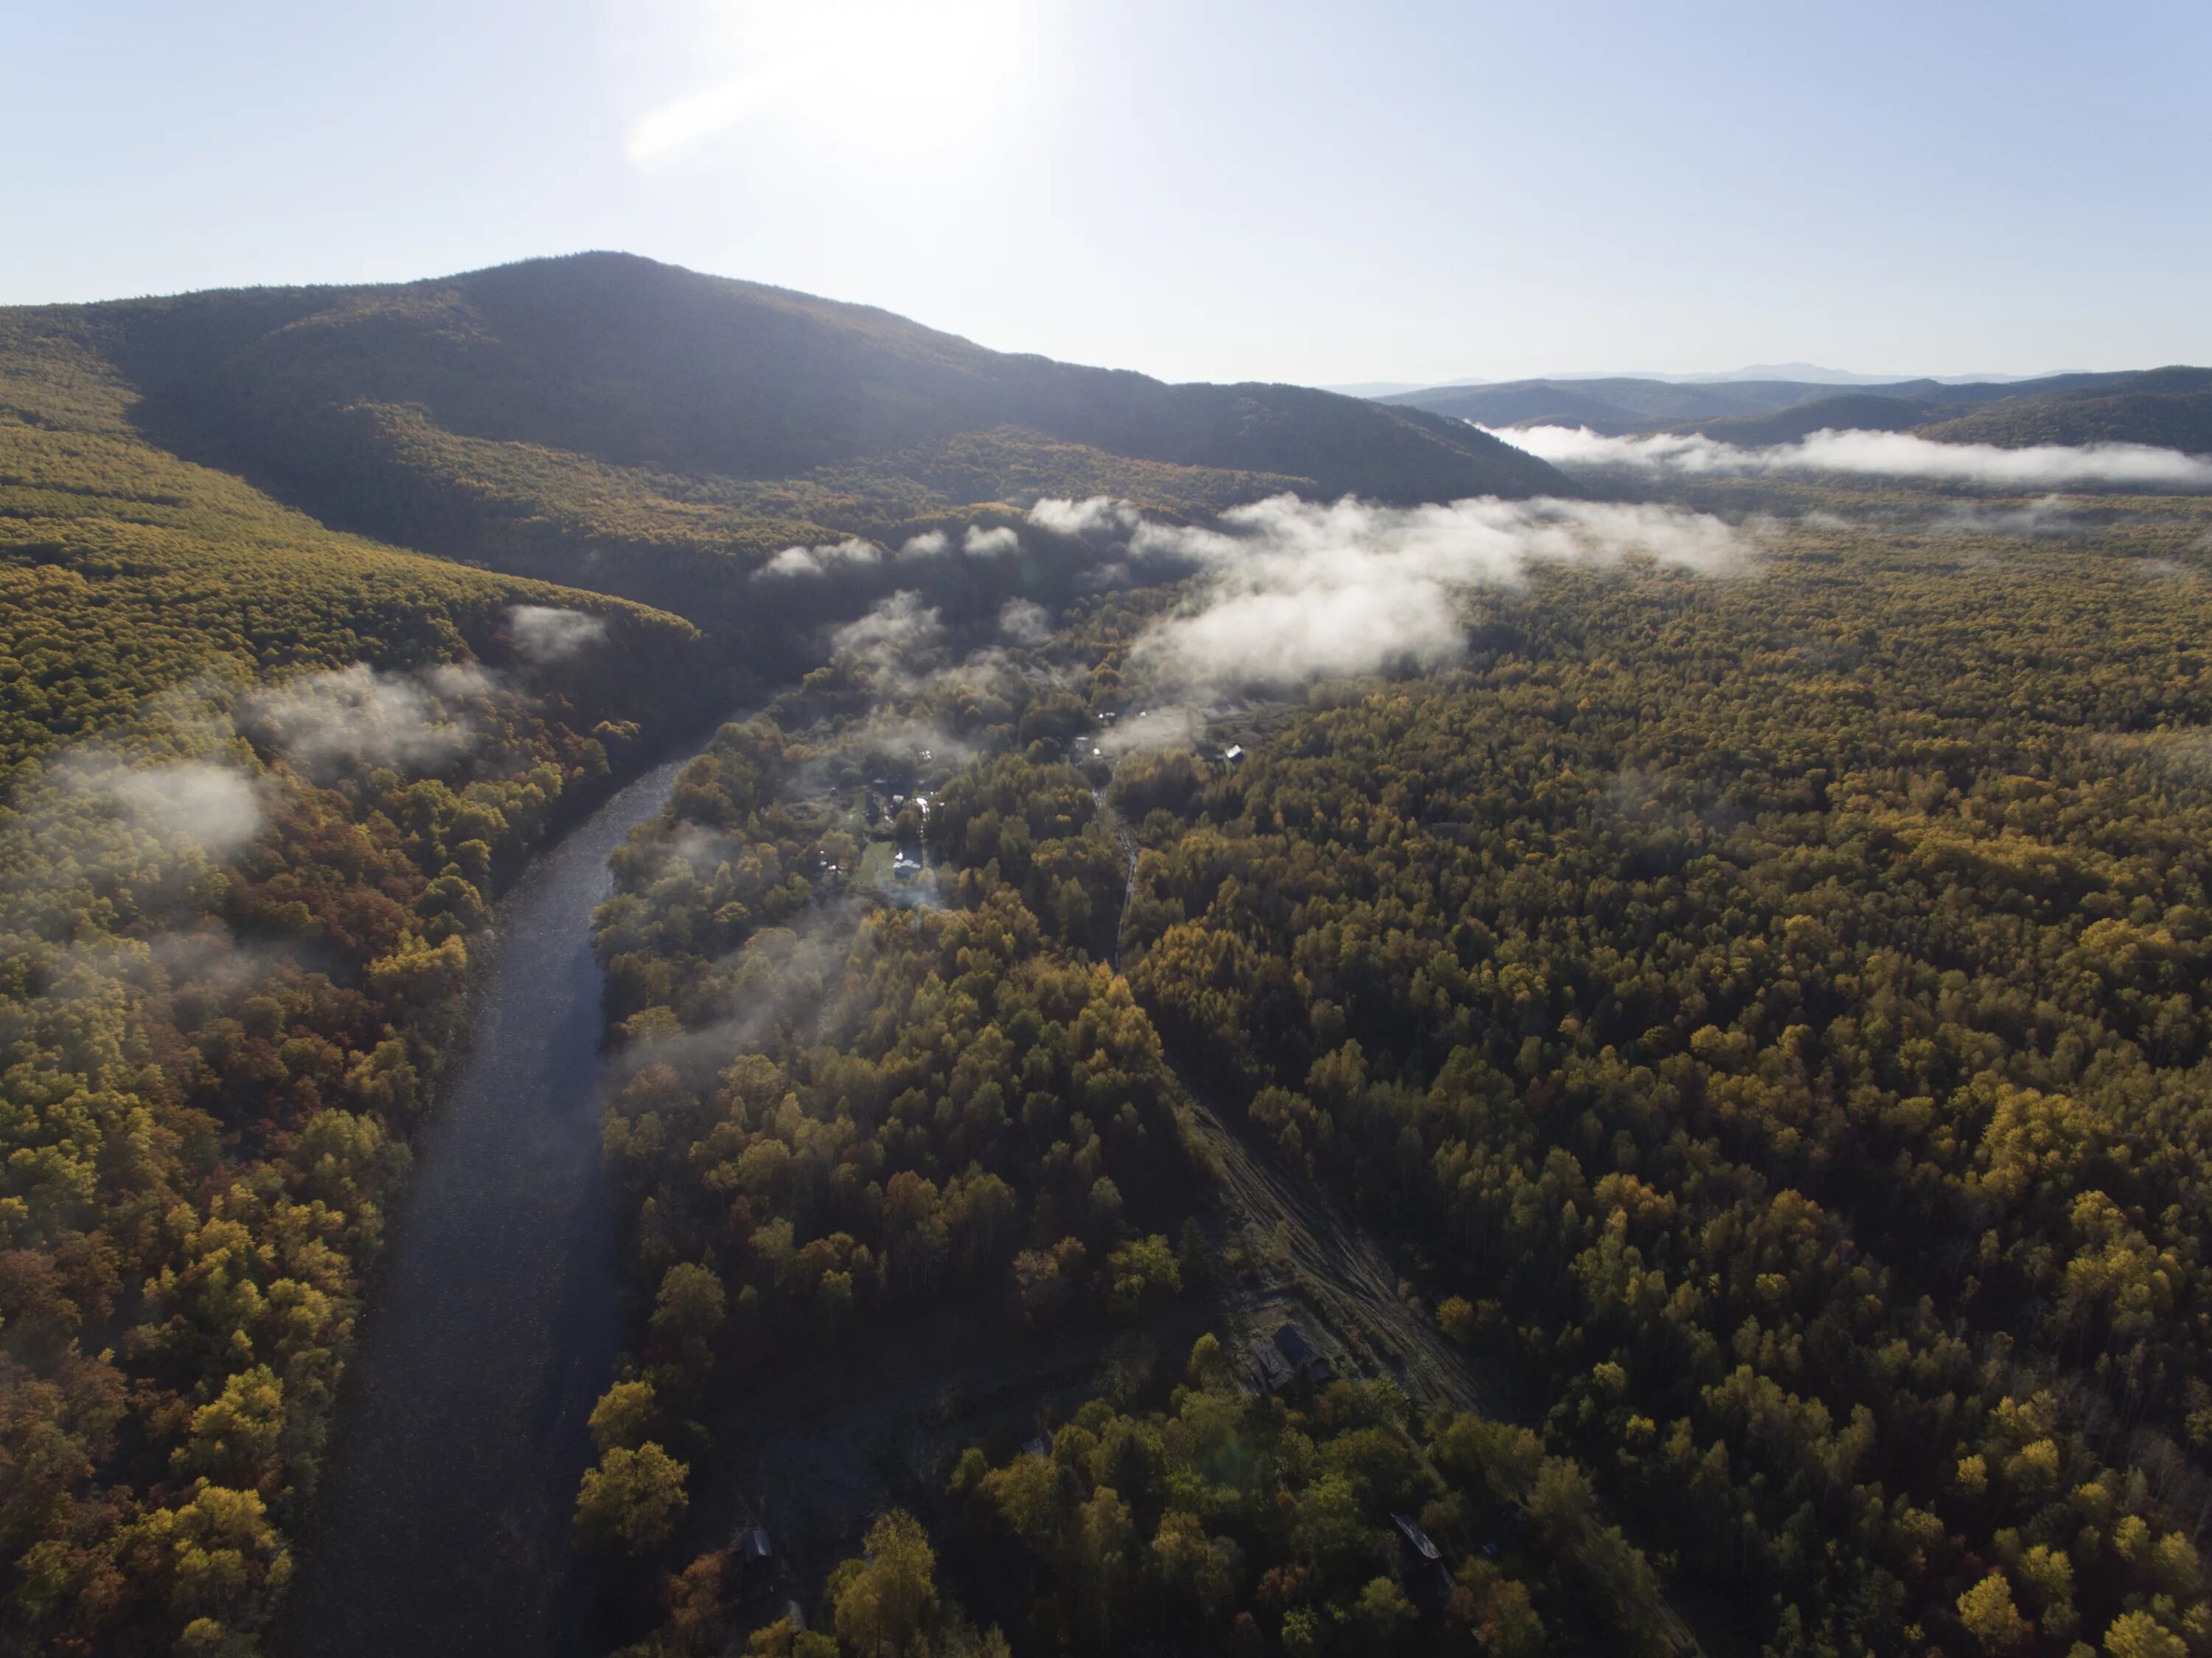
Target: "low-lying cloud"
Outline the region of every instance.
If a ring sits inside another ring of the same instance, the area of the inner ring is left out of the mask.
[[[1934,521],[1934,529],[1960,533],[2033,537],[2059,537],[2081,534],[2085,527],[2081,520],[2066,509],[2062,497],[2053,493],[2020,506],[1962,503],[1949,509]]]
[[[1720,518],[1662,505],[1484,498],[1413,509],[1375,507],[1349,497],[1325,505],[1285,495],[1225,513],[1220,530],[1142,522],[1129,539],[1132,558],[1188,561],[1201,571],[1198,607],[1154,625],[1132,649],[1130,661],[1141,677],[1159,685],[1226,690],[1239,686],[1283,686],[1318,678],[1370,674],[1399,663],[1434,667],[1458,659],[1467,648],[1459,596],[1470,588],[1515,582],[1536,563],[1608,563],[1635,555],[1711,572],[1735,565],[1748,552],[1740,535]]]
[[[1119,537],[1134,531],[1140,521],[1140,515],[1129,504],[1103,495],[1079,501],[1054,497],[1037,500],[1028,515],[1030,522],[1053,533],[1073,538]]]
[[[246,942],[219,920],[208,919],[191,926],[155,935],[146,941],[150,960],[161,966],[173,986],[190,985],[202,991],[232,996],[240,995],[268,980],[292,962],[292,956],[265,942]]]
[[[899,564],[937,559],[956,553],[971,558],[996,559],[1018,552],[1020,535],[1012,526],[969,525],[957,537],[941,528],[922,531],[906,539],[892,554],[867,539],[854,536],[836,543],[790,546],[779,551],[753,575],[757,582],[822,577],[883,564],[888,557]]]
[[[1206,717],[1205,710],[1178,702],[1131,710],[1097,736],[1097,745],[1105,755],[1113,756],[1175,747],[1190,747],[1199,741]]]
[[[1032,647],[1042,645],[1050,637],[1052,628],[1051,615],[1042,606],[1028,600],[1017,598],[1007,600],[1000,611],[998,621],[1000,634],[1015,645]]]
[[[2113,442],[2079,446],[2041,445],[2011,449],[1988,444],[1940,442],[1910,433],[1825,429],[1794,442],[1751,448],[1696,434],[1607,436],[1583,427],[1537,426],[1493,430],[1490,435],[1557,465],[1620,466],[1691,474],[1836,473],[1887,476],[2009,488],[2051,490],[2073,485],[2125,486],[2156,490],[2212,491],[2212,460],[2147,445]]]
[[[825,576],[843,569],[876,564],[882,559],[882,550],[863,539],[854,537],[833,544],[789,546],[780,551],[755,573],[755,579],[782,579]],[[927,538],[919,536],[908,545],[910,551]]]
[[[198,759],[136,766],[112,757],[86,753],[69,757],[58,769],[58,781],[70,791],[94,798],[137,828],[167,844],[183,844],[212,858],[222,858],[243,847],[258,829],[264,814],[254,780],[231,766]]]
[[[604,618],[576,611],[538,605],[515,605],[507,613],[518,652],[527,660],[543,666],[567,659],[607,637],[607,623]]]
[[[1018,533],[1012,527],[1001,526],[988,528],[979,526],[971,526],[965,531],[962,544],[963,552],[969,557],[996,558],[1008,556],[1018,551],[1019,540]]]
[[[892,684],[909,684],[939,664],[945,637],[940,613],[912,590],[901,590],[878,603],[862,616],[836,629],[831,637],[833,657],[867,667]]]
[[[254,694],[240,703],[240,726],[280,750],[301,770],[320,780],[362,766],[389,765],[418,769],[441,765],[466,750],[476,739],[475,716],[493,688],[489,677],[474,665],[447,664],[410,674],[386,674],[359,662],[346,668],[303,676]]]

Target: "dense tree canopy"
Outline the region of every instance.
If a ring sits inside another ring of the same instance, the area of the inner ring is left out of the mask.
[[[1158,1153],[1187,1080],[1295,1177],[1333,1191],[1400,1246],[1453,1338],[1504,1359],[1542,1400],[1537,1436],[1479,1418],[1395,1417],[1401,1503],[1462,1551],[1508,1510],[1533,1517],[1534,1554],[1462,1573],[1489,1642],[1522,1650],[1592,1626],[1662,1630],[1662,1576],[1776,1654],[2198,1649],[2212,1643],[2196,1536],[2212,1491],[2204,1273],[2207,847],[2212,844],[2212,601],[2187,552],[2203,521],[2162,506],[2106,546],[1978,530],[1778,523],[1752,572],[1723,581],[1647,570],[1549,570],[1483,600],[1465,667],[1316,687],[1303,705],[1229,712],[1249,757],[1170,747],[1087,759],[1156,597],[1097,600],[986,686],[935,680],[890,697],[835,665],[765,721],[726,731],[627,860],[602,932],[625,1028],[672,1056],[639,1068],[608,1142],[631,1182],[644,1272],[710,1259],[765,1308],[793,1282],[897,1298],[1001,1279],[1014,1307],[1050,1309],[1064,1266],[1176,1232],[1172,1211],[1133,1224],[1053,1174],[1091,1133],[1118,1203],[1145,1199],[1100,1103],[1062,1064],[1075,988],[1129,1035],[1110,1084]],[[1195,1376],[1175,1399],[1086,1405],[1044,1458],[969,1458],[933,1526],[963,1570],[973,1535],[1031,1551],[1049,1587],[1016,1637],[1069,1651],[1175,1617],[1239,1618],[1282,1649],[1387,1649],[1403,1622],[1404,1574],[1386,1558],[1322,1545],[1328,1435],[1341,1425],[1219,1393],[1243,1444],[1295,1430],[1312,1442],[1235,1499],[1179,1485],[1189,1412],[1218,1392]],[[893,780],[921,802],[872,830],[854,814],[876,759],[838,746],[920,717],[958,762]],[[871,834],[926,844],[943,911],[839,876]],[[1012,1230],[973,1278],[892,1264],[957,1259],[981,1178],[1007,1184]],[[714,1034],[720,1073],[686,1078],[683,1032]],[[1117,1435],[1159,1447],[1124,1469],[1092,1448]],[[1895,517],[1909,497],[1874,485],[1856,505]],[[1798,514],[1832,500],[1811,487],[1771,491]]]
[[[1182,817],[1151,816],[1124,947],[1133,984],[1177,1056],[1237,1105],[1285,1161],[1389,1216],[1556,1394],[1547,1428],[1679,1549],[1682,1570],[1769,1612],[1760,1635],[1781,1651],[1891,1651],[1965,1639],[2021,1651],[2155,1625],[2192,1644],[2209,1638],[2195,1536],[2206,1501],[2206,1028],[2201,1003],[2212,804],[2203,759],[2212,704],[2201,584],[2075,550],[2013,546],[1989,563],[1932,569],[1923,555],[1779,555],[1760,580],[1723,585],[1557,576],[1496,613],[1518,641],[1486,670],[1322,697],[1237,771],[1211,776]]]
[[[175,460],[131,429],[128,393],[95,357],[13,313],[0,328],[0,1652],[225,1652],[246,1649],[290,1576],[292,1536],[313,1493],[367,1275],[456,1022],[473,930],[534,850],[688,705],[678,675],[697,637],[687,625],[628,604],[479,573],[330,533],[228,477]]]

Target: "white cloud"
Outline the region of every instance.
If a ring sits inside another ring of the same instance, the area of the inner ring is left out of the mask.
[[[259,828],[263,817],[258,790],[252,779],[232,767],[195,760],[132,767],[110,757],[84,754],[65,759],[59,771],[64,786],[100,800],[138,827],[167,842],[184,842],[213,857],[222,857],[241,848]]]
[[[494,688],[490,677],[471,664],[441,664],[412,674],[383,674],[359,662],[348,668],[302,676],[250,696],[240,705],[240,724],[282,750],[293,763],[313,777],[325,777],[362,765],[435,766],[465,751],[475,740],[474,715]]]
[[[1179,703],[1168,704],[1127,710],[1115,724],[1100,734],[1097,741],[1105,754],[1115,755],[1171,747],[1189,747],[1199,741],[1204,717],[1200,710]]]
[[[267,944],[246,944],[220,922],[208,921],[196,927],[155,935],[148,942],[150,957],[164,969],[173,986],[190,985],[227,994],[238,994],[264,981],[277,970],[286,958]]]
[[[854,537],[837,543],[811,546],[795,546],[781,550],[755,572],[754,580],[825,576],[843,570],[869,567],[884,562],[884,550],[861,538]],[[957,541],[945,531],[933,529],[913,535],[898,546],[896,560],[908,562],[936,558],[957,550],[965,557],[1000,558],[1018,552],[1019,536],[1012,527],[969,525]]]
[[[1043,643],[1051,635],[1051,619],[1044,607],[1032,601],[1018,598],[1008,600],[1001,608],[999,618],[1000,631],[1016,644],[1032,646]]]
[[[527,660],[542,664],[561,661],[606,637],[607,624],[604,618],[571,610],[538,605],[515,605],[507,613],[509,626],[520,653]]]
[[[855,537],[840,542],[813,546],[794,546],[781,550],[757,571],[753,579],[821,576],[840,568],[872,565],[881,560],[881,550],[866,540]]]
[[[1610,561],[1634,554],[1713,572],[1734,564],[1747,551],[1737,533],[1718,518],[1660,505],[1484,498],[1407,509],[1372,506],[1349,497],[1326,506],[1285,495],[1226,513],[1220,531],[1143,522],[1130,540],[1132,556],[1188,560],[1200,566],[1202,588],[1196,608],[1155,625],[1131,649],[1131,666],[1158,689],[1287,686],[1315,678],[1375,672],[1399,661],[1434,667],[1457,658],[1466,645],[1457,596],[1469,587],[1511,582],[1539,561]]]
[[[1128,504],[1104,496],[1097,496],[1080,501],[1051,497],[1037,500],[1028,515],[1031,522],[1054,533],[1073,537],[1086,537],[1103,533],[1120,535],[1135,528],[1140,515]]]
[[[881,601],[863,616],[836,630],[830,637],[834,656],[868,667],[902,681],[909,681],[937,665],[945,636],[939,610],[923,604],[918,593],[903,589]]]
[[[1692,473],[1833,472],[1899,477],[2022,489],[2052,489],[2072,485],[2134,486],[2154,489],[2212,490],[2212,460],[2145,445],[2121,443],[2007,448],[1987,444],[1939,442],[1909,433],[1824,430],[1796,442],[1753,449],[1694,434],[1612,437],[1583,428],[1540,426],[1495,430],[1490,435],[1555,464],[1624,466]]]

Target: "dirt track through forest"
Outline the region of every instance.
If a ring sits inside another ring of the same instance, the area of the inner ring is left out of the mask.
[[[1407,1293],[1401,1295],[1400,1278],[1374,1238],[1319,1185],[1298,1179],[1251,1149],[1216,1106],[1176,1071],[1192,1108],[1192,1128],[1199,1153],[1213,1168],[1230,1223],[1270,1266],[1287,1267],[1266,1277],[1245,1296],[1243,1310],[1249,1315],[1273,1302],[1303,1301],[1329,1334],[1343,1343],[1366,1369],[1389,1375],[1419,1407],[1445,1405],[1494,1417],[1506,1417],[1501,1386],[1482,1375],[1473,1357],[1455,1345]],[[1122,905],[1123,922],[1134,893],[1138,847],[1134,836],[1098,790],[1098,811],[1122,847],[1128,872]],[[1677,1606],[1665,1604],[1665,1634],[1679,1652],[1698,1649],[1692,1629]],[[1121,971],[1122,931],[1117,925],[1113,965]]]
[[[1255,1305],[1295,1295],[1312,1303],[1314,1313],[1366,1363],[1393,1376],[1416,1402],[1497,1413],[1496,1390],[1484,1387],[1469,1359],[1400,1293],[1398,1276],[1376,1242],[1319,1187],[1297,1181],[1252,1151],[1219,1111],[1183,1078],[1200,1150],[1213,1167],[1231,1220],[1264,1256],[1279,1256],[1290,1269],[1289,1278],[1262,1285],[1253,1299]],[[1134,894],[1139,845],[1133,833],[1100,789],[1094,791],[1101,820],[1121,848],[1127,873],[1121,909],[1123,921]],[[1113,965],[1120,971],[1122,928],[1117,924]]]
[[[1286,1259],[1290,1276],[1263,1285],[1255,1297],[1260,1302],[1296,1295],[1312,1303],[1316,1314],[1364,1363],[1393,1377],[1416,1402],[1496,1414],[1498,1407],[1468,1360],[1419,1309],[1400,1295],[1398,1277],[1375,1242],[1317,1188],[1301,1186],[1253,1153],[1209,1104],[1194,1095],[1194,1122],[1200,1152],[1212,1163],[1225,1203],[1254,1245],[1275,1251]]]

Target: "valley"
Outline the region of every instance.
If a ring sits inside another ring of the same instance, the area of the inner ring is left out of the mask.
[[[598,253],[405,284],[235,291],[0,313],[0,718],[4,720],[0,1242],[0,1652],[834,1654],[1498,1652],[2186,1654],[2212,1640],[2199,1553],[2212,1399],[2206,1392],[2212,509],[2191,370],[1979,387],[1530,382],[1372,403],[1279,385],[1187,386],[997,352],[872,309]]]
[[[597,1159],[599,973],[589,951],[589,912],[607,888],[606,856],[635,823],[659,808],[680,760],[648,770],[565,836],[494,912],[488,960],[471,991],[469,1033],[422,1143],[338,1417],[339,1445],[284,1644],[318,1654],[471,1653],[501,1645],[553,1646],[569,1561],[567,1532],[574,1485],[589,1456],[585,1418],[611,1368],[618,1341],[616,1246]]]

